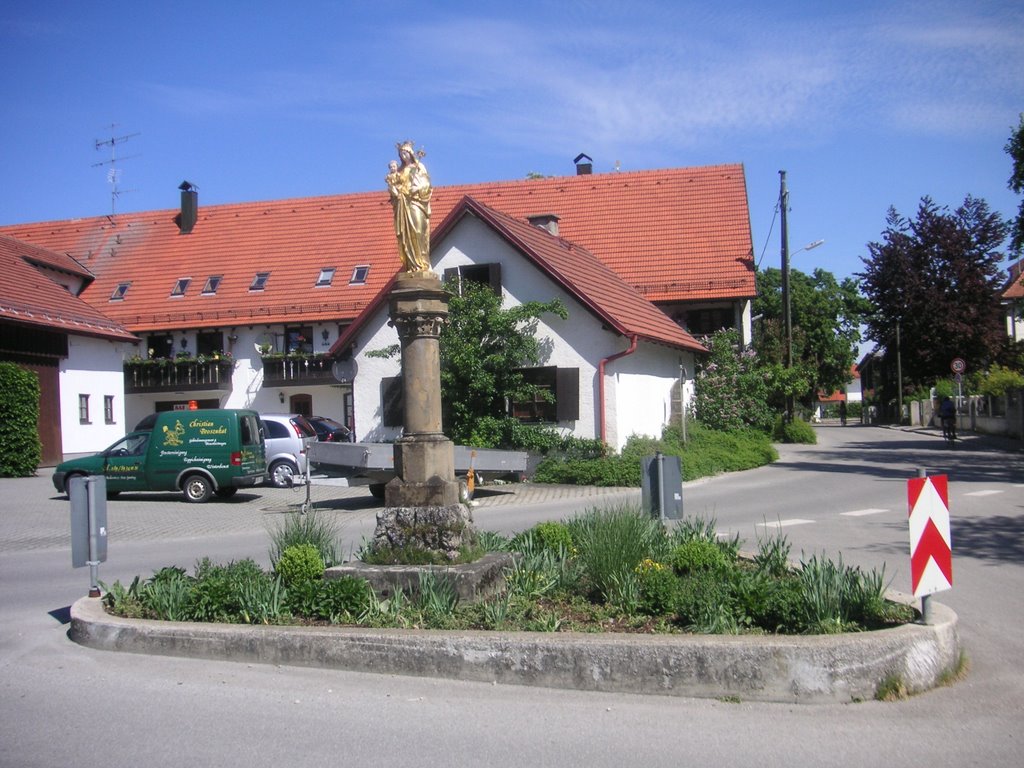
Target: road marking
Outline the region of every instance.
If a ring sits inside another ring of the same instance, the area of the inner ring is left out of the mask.
[[[1004,492],[1001,490],[985,490],[979,491],[965,493],[964,496],[975,496],[979,497],[1000,494]]]
[[[781,520],[774,522],[759,523],[759,526],[767,528],[776,528],[776,529],[795,525],[810,524],[816,521],[803,519],[788,519],[786,520]]]
[[[857,517],[878,514],[891,511],[889,509],[877,508],[868,508],[864,509],[840,513],[840,515],[845,516]]]

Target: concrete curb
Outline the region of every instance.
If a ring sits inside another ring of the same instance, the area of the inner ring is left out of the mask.
[[[100,598],[83,598],[72,605],[71,640],[90,648],[148,654],[311,667],[617,693],[651,694],[793,703],[848,702],[873,698],[882,680],[898,678],[910,693],[936,687],[945,672],[956,668],[961,654],[956,614],[948,607],[932,602],[933,625],[912,624],[876,632],[829,636],[721,636],[390,630],[337,627],[292,627],[189,623],[124,619],[106,614]]]

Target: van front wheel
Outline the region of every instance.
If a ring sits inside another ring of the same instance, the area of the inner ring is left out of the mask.
[[[207,478],[202,475],[193,474],[186,478],[183,484],[182,489],[186,501],[193,503],[202,503],[207,501],[213,493],[213,488],[211,483]]]

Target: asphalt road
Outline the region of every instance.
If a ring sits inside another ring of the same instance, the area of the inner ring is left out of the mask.
[[[738,533],[752,549],[758,537],[782,531],[793,544],[793,557],[824,551],[866,568],[885,566],[894,588],[909,591],[906,480],[920,467],[949,474],[954,548],[954,589],[935,598],[955,608],[972,667],[966,681],[901,702],[840,705],[783,705],[599,694],[102,652],[79,647],[66,638],[67,607],[89,589],[88,569],[71,569],[67,499],[55,493],[46,476],[0,482],[0,766],[51,766],[95,762],[108,766],[446,765],[530,766],[535,765],[664,765],[859,766],[870,764],[1017,766],[1024,697],[1022,618],[1024,610],[1024,453],[971,435],[956,450],[946,450],[937,434],[866,427],[825,427],[814,447],[783,447],[781,460],[770,467],[685,485],[686,513],[714,517],[721,533]],[[219,561],[253,556],[265,563],[270,530],[305,501],[305,490],[261,489],[207,505],[189,505],[168,496],[128,495],[109,504],[110,552],[99,579],[126,581],[172,562],[188,567],[205,554]],[[523,486],[482,493],[474,513],[479,527],[513,532],[542,519],[564,517],[594,506],[639,499],[639,492]],[[316,485],[309,489],[312,503],[336,520],[349,550],[372,532],[377,504],[364,490]]]

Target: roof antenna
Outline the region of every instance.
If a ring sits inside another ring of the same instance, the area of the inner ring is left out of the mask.
[[[121,190],[119,186],[122,170],[117,167],[117,162],[138,157],[138,154],[118,157],[116,153],[118,144],[124,143],[131,138],[142,135],[138,132],[117,137],[113,135],[118,124],[110,124],[111,138],[105,140],[95,139],[94,146],[97,151],[104,147],[109,146],[111,150],[110,160],[92,164],[92,167],[110,166],[107,172],[107,180],[111,186],[111,216],[116,215],[116,203],[118,198],[121,194],[137,190]]]

